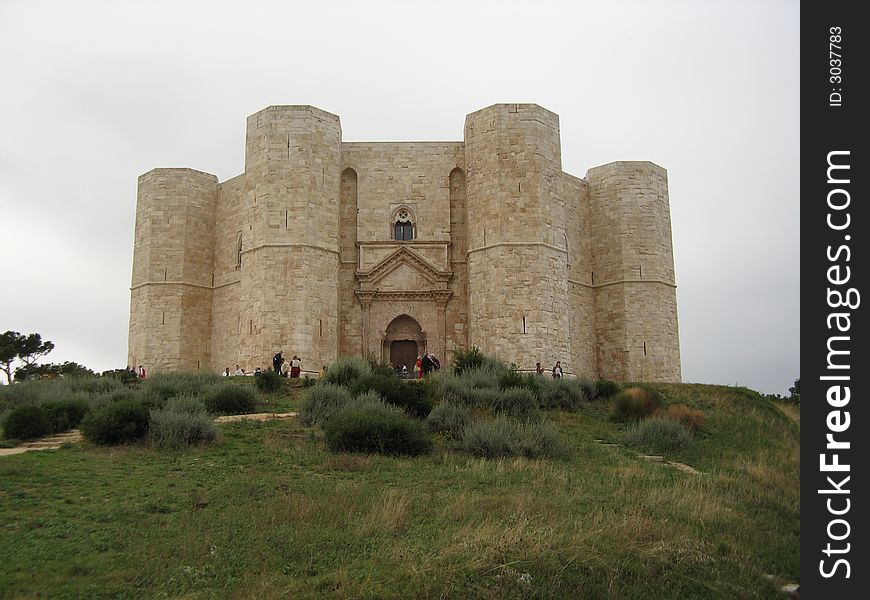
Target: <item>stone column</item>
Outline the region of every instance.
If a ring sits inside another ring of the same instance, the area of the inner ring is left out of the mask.
[[[362,307],[362,353],[364,358],[368,358],[371,352],[370,346],[370,334],[369,330],[370,326],[370,311],[373,298],[373,294],[358,291],[356,294]]]
[[[437,357],[441,360],[446,360],[446,341],[447,337],[446,326],[446,310],[450,295],[448,294],[438,294],[435,299],[437,310],[437,322],[439,342],[438,343]]]

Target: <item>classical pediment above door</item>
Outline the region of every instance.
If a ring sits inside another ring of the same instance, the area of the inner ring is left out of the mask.
[[[361,290],[374,290],[387,292],[443,290],[447,288],[452,273],[448,271],[441,271],[420,255],[406,246],[400,246],[397,250],[385,258],[368,271],[358,271],[356,274],[359,281]]]

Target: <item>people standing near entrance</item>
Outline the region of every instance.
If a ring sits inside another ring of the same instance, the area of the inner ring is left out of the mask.
[[[433,371],[437,371],[441,369],[441,365],[440,362],[434,354],[433,355],[429,355],[433,363]]]
[[[143,365],[140,364],[139,367],[138,378],[142,379],[146,378],[146,371]]]
[[[433,369],[434,365],[428,352],[424,352],[424,354],[421,360],[421,365],[423,376],[427,376]]]
[[[299,378],[301,373],[301,359],[295,354],[290,362],[290,378]]]
[[[544,374],[544,369],[539,361],[536,364],[536,374],[540,376]]]
[[[289,377],[290,367],[290,362],[286,360],[282,362],[281,369],[281,376],[285,378]]]
[[[552,377],[555,379],[561,379],[563,375],[562,367],[560,361],[556,361],[555,365],[552,370]]]
[[[423,377],[422,364],[422,357],[418,355],[417,359],[416,359],[414,368],[415,378],[419,379]]]
[[[274,356],[272,360],[273,366],[274,371],[280,374],[281,366],[283,362],[282,350],[279,350]]]

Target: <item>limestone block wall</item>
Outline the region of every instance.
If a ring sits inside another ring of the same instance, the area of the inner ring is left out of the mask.
[[[330,363],[336,358],[338,346],[339,224],[341,129],[338,117],[311,106],[272,106],[250,116],[247,123],[244,201],[250,214],[249,239],[243,250],[240,271],[240,359],[248,365],[267,366],[277,349],[299,355],[306,366]]]
[[[468,293],[469,320],[468,343],[523,368],[532,368],[537,361],[548,365],[560,359],[570,373],[567,262],[567,251],[564,246],[565,209],[560,187],[561,163],[558,116],[536,105],[520,104],[499,104],[468,115],[465,126],[466,186],[468,231]]]
[[[198,369],[210,364],[212,309],[213,244],[217,190],[217,178],[213,175],[190,169],[155,169],[139,177],[131,300],[131,312],[128,363],[148,365],[148,370]]]
[[[569,349],[572,369],[575,374],[582,377],[596,378],[598,374],[595,325],[594,292],[591,281],[592,251],[589,223],[589,197],[586,181],[567,174],[562,173],[562,192],[566,208],[566,223],[565,240],[568,250],[568,308],[570,327]]]
[[[587,176],[590,198],[590,225],[592,229],[593,269],[592,277],[595,293],[595,324],[600,376],[621,380],[679,381],[681,377],[673,260],[666,170],[650,162],[616,162],[589,170]]]

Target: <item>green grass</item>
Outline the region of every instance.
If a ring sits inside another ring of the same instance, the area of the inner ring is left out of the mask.
[[[592,403],[578,412],[550,412],[570,453],[566,460],[476,459],[456,450],[454,442],[442,437],[432,453],[415,459],[329,453],[318,428],[304,428],[295,420],[223,424],[217,444],[180,451],[159,451],[143,446],[100,448],[88,444],[0,458],[0,597],[59,597],[310,598],[331,597],[380,598],[437,597],[480,598],[777,598],[777,584],[799,580],[799,423],[750,391],[716,386],[655,386],[672,400],[705,411],[708,425],[690,448],[665,458],[690,464],[706,474],[694,475],[638,459],[634,450],[595,444],[594,438],[618,439],[624,427],[610,422],[607,402]],[[273,406],[294,407],[294,390],[271,401]],[[531,583],[517,582],[523,572],[531,575]]]

